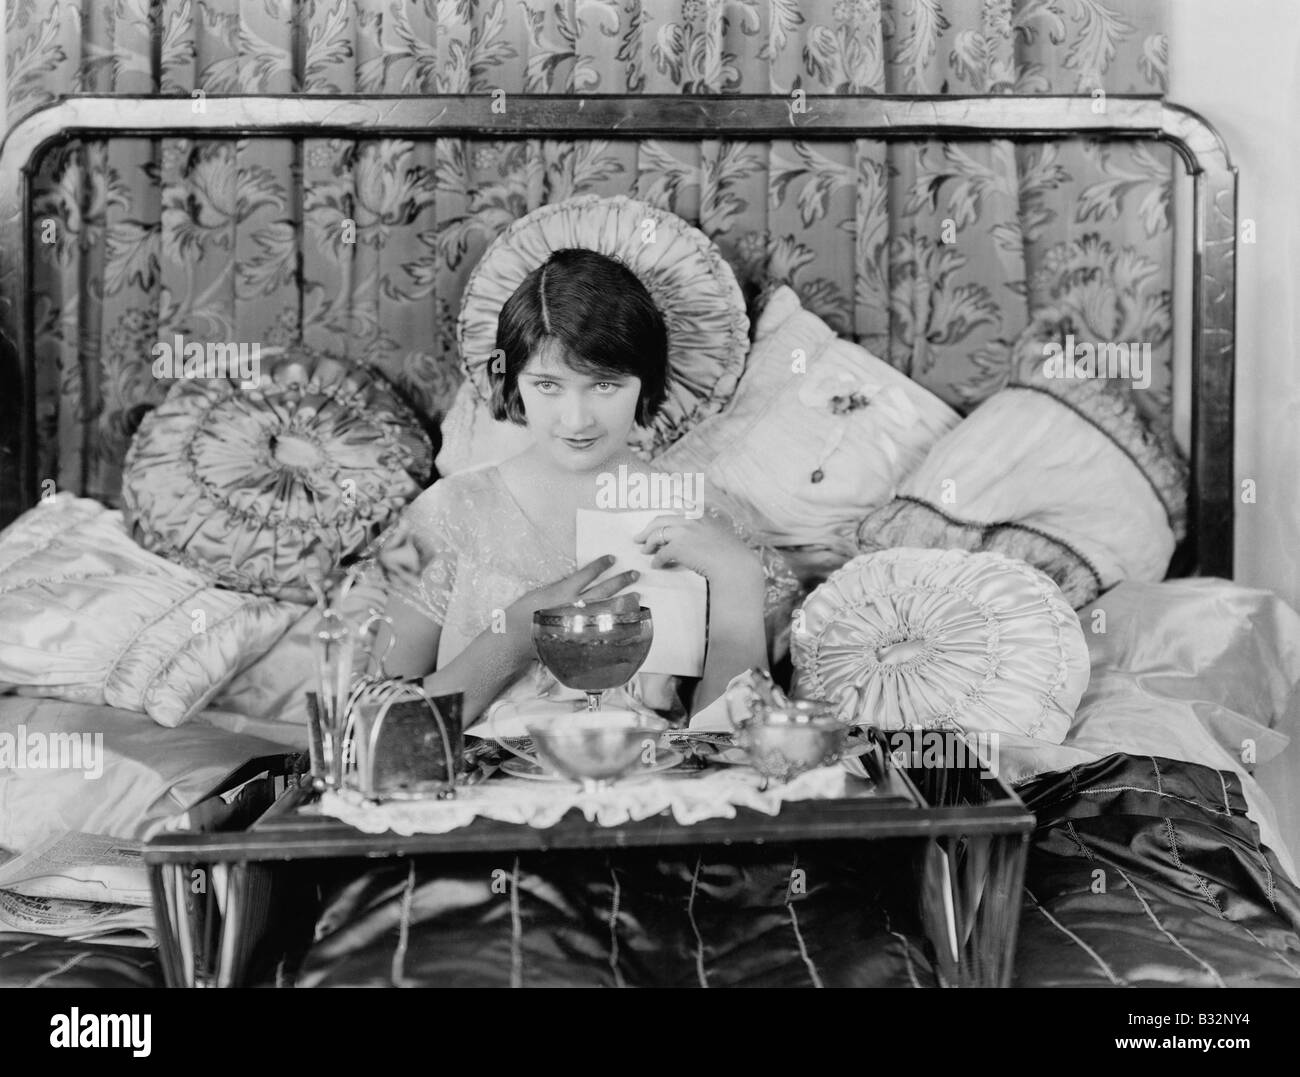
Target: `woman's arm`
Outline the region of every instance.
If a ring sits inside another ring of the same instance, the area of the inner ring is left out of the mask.
[[[732,678],[751,667],[768,670],[768,659],[764,617],[765,581],[763,567],[757,560],[739,559],[735,567],[709,576],[709,610],[706,651],[703,675],[695,691],[691,706],[692,716],[719,698]]]
[[[427,614],[420,612],[407,602],[390,596],[383,614],[391,624],[391,632],[387,623],[381,623],[376,636],[374,654],[383,656],[383,671],[387,676],[402,677],[423,677],[434,670],[441,633],[441,625]],[[390,638],[394,638],[392,649],[385,654]]]
[[[706,649],[703,674],[695,689],[690,708],[692,716],[720,698],[731,679],[750,668],[769,669],[765,619],[766,573],[761,557],[746,545],[730,518],[714,509],[696,518],[668,515],[655,518],[633,538],[652,547],[642,552],[653,553],[652,568],[679,565],[690,569],[708,580],[709,600]]]
[[[396,642],[384,661],[384,670],[389,676],[422,678],[425,689],[432,697],[459,692],[463,694],[463,722],[467,726],[506,688],[523,674],[531,660],[531,653],[523,646],[518,633],[494,633],[486,629],[443,668],[436,670],[436,659],[442,626],[403,601],[393,598],[388,603],[385,613],[391,620]],[[375,652],[381,655],[387,645],[388,627],[382,625]]]
[[[497,697],[526,671],[533,659],[530,650],[520,647],[513,637],[484,630],[444,667],[424,677],[424,687],[431,697],[459,692],[463,694],[463,724],[467,727],[480,716]]]

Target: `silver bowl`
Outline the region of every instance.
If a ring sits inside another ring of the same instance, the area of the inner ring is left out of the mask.
[[[582,782],[585,787],[600,787],[634,769],[644,753],[658,751],[661,737],[669,729],[669,722],[661,718],[629,712],[597,711],[558,716],[544,722],[527,724],[527,729],[538,757],[563,777]]]

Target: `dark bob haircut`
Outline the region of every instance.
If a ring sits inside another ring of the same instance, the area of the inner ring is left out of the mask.
[[[490,365],[492,417],[525,426],[525,413],[518,387],[518,377],[533,355],[548,341],[559,343],[566,365],[586,376],[635,376],[642,381],[635,422],[646,428],[665,402],[669,369],[667,325],[644,285],[630,269],[619,261],[585,248],[554,251],[545,263],[529,274],[501,309],[495,349],[504,355],[504,362]]]

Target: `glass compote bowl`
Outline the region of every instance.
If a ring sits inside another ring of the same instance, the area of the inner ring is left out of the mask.
[[[624,685],[636,674],[648,655],[653,638],[653,625],[650,608],[615,599],[610,601],[568,605],[539,610],[534,613],[532,636],[538,657],[562,685],[586,692],[589,712],[600,710],[601,692]]]
[[[595,794],[608,789],[611,783],[635,768],[648,749],[653,755],[669,725],[665,719],[626,711],[608,711],[564,716],[564,720],[532,722],[527,727],[540,763],[566,778],[580,782],[586,794]]]

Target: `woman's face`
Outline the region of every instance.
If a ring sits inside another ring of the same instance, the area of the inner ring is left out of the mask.
[[[562,347],[549,341],[533,355],[518,377],[518,387],[529,431],[550,462],[562,470],[577,473],[594,470],[625,449],[635,421],[642,380],[632,375],[609,376],[580,374],[564,363]]]

